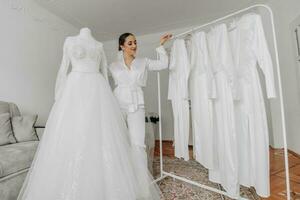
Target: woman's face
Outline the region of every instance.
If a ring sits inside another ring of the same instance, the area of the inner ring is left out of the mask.
[[[134,56],[136,55],[137,47],[137,42],[135,36],[131,35],[129,35],[126,39],[124,45],[121,46],[121,47],[124,52],[125,53],[130,56]]]

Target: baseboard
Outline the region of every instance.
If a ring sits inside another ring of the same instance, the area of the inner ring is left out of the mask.
[[[300,159],[300,154],[297,153],[293,151],[288,149],[288,153]],[[173,144],[173,141],[171,140],[162,140],[162,143],[169,143]],[[275,150],[279,150],[283,151],[283,148],[275,148],[271,146],[268,146],[272,149]],[[155,143],[159,143],[159,140],[155,140]],[[189,144],[189,148],[191,148],[194,146],[190,145]]]
[[[162,140],[162,143],[169,143],[173,144],[173,140]],[[190,149],[193,148],[193,145],[188,145]],[[155,143],[159,143],[160,140],[155,140]]]
[[[297,153],[289,149],[288,148],[288,153],[300,159],[300,154]],[[274,150],[279,150],[283,151],[285,149],[283,148],[275,148],[271,146],[269,147]]]
[[[297,153],[291,150],[288,150],[289,153],[296,157],[300,159],[300,155]]]

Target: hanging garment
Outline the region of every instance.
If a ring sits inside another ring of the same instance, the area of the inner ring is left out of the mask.
[[[218,162],[216,168],[212,170],[209,170],[209,177],[211,181],[220,183],[232,198],[237,198],[239,195],[238,170],[237,144],[236,137],[234,113],[233,99],[237,99],[238,96],[235,78],[235,72],[228,35],[226,24],[222,24],[212,28],[207,37],[216,84],[217,97],[214,102],[215,122],[215,142],[214,147],[215,157]]]
[[[168,98],[172,103],[173,114],[174,120],[174,136],[175,156],[179,158],[184,158],[184,160],[189,160],[189,152],[188,148],[189,138],[189,130],[190,126],[189,121],[189,113],[188,90],[189,64],[187,49],[186,50],[185,41],[181,39],[178,39],[174,41],[171,51],[169,71],[169,85]]]
[[[214,169],[215,164],[214,157],[214,150],[213,143],[214,139],[213,124],[213,103],[211,98],[216,98],[216,86],[211,67],[211,63],[208,50],[206,35],[204,32],[200,32],[193,35],[191,39],[191,68],[189,84],[190,92],[192,118],[193,145],[193,149],[195,160],[201,163],[205,167],[209,169]]]
[[[136,164],[136,152],[130,145],[127,129],[117,102],[111,91],[107,81],[99,71],[99,64],[102,69],[106,68],[106,61],[102,43],[77,36],[67,38],[65,42],[63,60],[58,75],[55,94],[56,100],[48,119],[45,130],[29,172],[17,200],[81,200],[85,199],[92,200],[109,200],[160,199],[159,190],[146,170],[140,170],[140,166]],[[67,74],[70,63],[72,64],[72,71]]]
[[[257,194],[264,197],[270,196],[269,163],[269,141],[267,121],[263,95],[257,68],[257,63],[264,74],[265,78],[267,93],[268,98],[275,98],[275,91],[272,60],[268,49],[261,18],[258,14],[251,13],[244,16],[232,26],[233,29],[230,33],[231,42],[235,60],[238,71],[238,78],[240,89],[240,100],[236,105],[236,126],[238,135],[239,151],[239,165],[240,183],[245,186],[253,186],[256,190]]]

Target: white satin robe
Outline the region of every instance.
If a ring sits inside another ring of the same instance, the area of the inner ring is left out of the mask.
[[[144,97],[142,88],[146,86],[148,70],[160,70],[168,68],[168,56],[163,46],[161,46],[155,49],[159,57],[158,61],[146,58],[136,58],[132,61],[131,68],[129,70],[125,63],[123,58],[117,61],[112,63],[109,67],[111,73],[115,83],[116,87],[114,90],[114,93],[117,98],[122,109],[126,110],[129,112],[134,112],[140,108],[144,108]]]
[[[168,67],[168,57],[166,52],[163,46],[159,46],[156,50],[159,56],[159,60],[154,60],[146,58],[135,58],[132,62],[130,70],[125,64],[123,56],[117,61],[111,64],[109,68],[115,83],[116,87],[114,90],[114,94],[118,101],[127,124],[129,131],[131,143],[135,146],[145,148],[145,120],[144,97],[143,90],[142,88],[146,86],[148,70],[159,70],[164,69]]]
[[[236,79],[236,73],[229,43],[227,28],[225,24],[221,24],[211,29],[207,36],[210,54],[216,83],[217,97],[214,102],[215,120],[215,125],[216,129],[215,134],[215,143],[214,147],[215,153],[215,157],[218,162],[216,168],[212,170],[209,170],[209,179],[214,182],[220,183],[232,198],[237,198],[239,195],[238,170],[237,140],[236,138],[235,121],[233,100],[238,98]]]
[[[184,158],[184,160],[189,160],[189,152],[188,148],[189,138],[189,130],[190,126],[189,119],[189,104],[188,100],[189,96],[188,87],[189,69],[190,67],[189,58],[185,42],[183,39],[178,39],[174,41],[171,51],[169,70],[170,70],[169,77],[169,82],[168,99],[172,101],[172,105],[174,121],[174,136],[175,156],[179,158]]]
[[[263,95],[257,68],[257,63],[264,74],[268,98],[272,98],[276,97],[273,73],[273,67],[271,58],[264,33],[261,17],[256,14],[252,13],[243,16],[240,20],[236,22],[234,29],[230,33],[231,42],[235,60],[238,71],[238,78],[240,89],[240,100],[236,105],[236,124],[238,134],[239,152],[239,179],[241,184],[248,187],[253,186],[256,190],[257,194],[263,197],[267,197],[270,195],[269,164],[269,141],[267,121]]]
[[[146,58],[135,58],[132,62],[130,70],[125,64],[123,56],[120,57],[119,60],[111,64],[109,68],[115,83],[116,87],[114,90],[114,94],[118,101],[124,118],[127,124],[130,139],[133,149],[135,149],[136,157],[139,158],[136,162],[138,163],[141,169],[147,169],[147,157],[145,149],[145,119],[144,96],[142,88],[146,86],[148,70],[160,70],[164,69],[168,67],[168,57],[166,52],[163,46],[159,46],[156,50],[159,56],[159,60],[154,60]]]
[[[216,97],[216,87],[214,78],[213,73],[211,67],[211,62],[208,50],[207,42],[206,37],[206,33],[202,32],[192,34],[191,43],[191,68],[189,84],[190,92],[192,120],[193,142],[193,149],[195,160],[202,164],[205,167],[209,169],[214,169],[216,161],[214,161],[214,137],[213,108],[213,104],[212,99]]]

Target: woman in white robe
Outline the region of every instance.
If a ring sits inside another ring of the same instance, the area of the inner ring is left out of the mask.
[[[145,150],[145,115],[144,96],[142,88],[146,86],[148,70],[160,70],[168,68],[168,57],[163,45],[172,36],[168,33],[161,37],[160,44],[156,51],[159,56],[159,60],[154,60],[147,58],[136,58],[137,44],[135,36],[130,33],[124,33],[119,38],[119,53],[118,60],[112,63],[109,68],[115,83],[116,87],[114,90],[114,94],[116,97],[128,127],[131,144],[135,148],[137,153],[136,157],[141,169],[147,169],[147,158]]]

